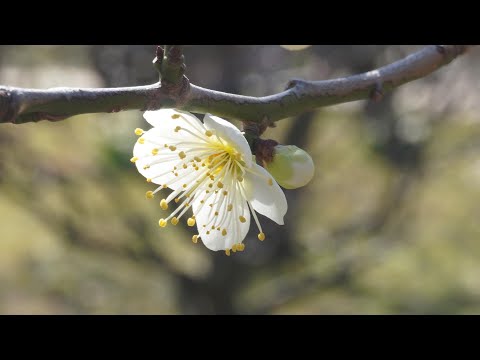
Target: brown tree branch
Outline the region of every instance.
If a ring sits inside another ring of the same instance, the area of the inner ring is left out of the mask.
[[[428,46],[419,51],[389,65],[362,74],[330,80],[316,81],[291,80],[284,92],[264,97],[253,97],[231,94],[203,88],[190,84],[183,74],[184,68],[181,47],[177,45],[165,46],[165,59],[169,59],[167,81],[147,86],[119,88],[93,89],[58,88],[43,90],[8,87],[0,87],[0,122],[20,123],[35,122],[43,119],[54,121],[62,120],[75,115],[90,113],[108,113],[129,110],[146,110],[172,107],[200,113],[210,113],[230,119],[260,123],[273,122],[320,107],[364,99],[378,100],[385,93],[405,83],[424,77],[450,62],[467,50],[471,46],[465,45],[446,45]],[[171,83],[172,79],[178,80],[178,83]]]

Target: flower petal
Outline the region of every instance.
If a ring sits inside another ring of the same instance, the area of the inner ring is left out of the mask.
[[[253,173],[248,170],[245,174],[245,185],[247,197],[255,211],[271,219],[282,226],[284,222],[283,219],[288,209],[288,205],[283,191],[270,174],[262,167],[254,163],[252,167]]]
[[[207,204],[201,204],[200,201],[204,196],[203,194],[193,202],[192,206],[196,221],[198,231],[204,245],[209,249],[213,251],[231,249],[234,244],[242,243],[248,232],[250,225],[250,213],[247,204],[245,200],[237,201],[234,205],[232,211],[226,211],[226,209],[217,216],[214,215],[215,211]],[[220,230],[212,229],[212,225],[216,225],[215,220],[222,219],[222,216],[227,216]],[[244,223],[239,220],[239,216],[243,216]],[[224,228],[226,231],[226,235],[221,234]],[[214,199],[210,201],[216,202],[219,199]]]
[[[196,127],[200,129],[203,128],[203,125],[199,119],[189,112],[181,111],[174,109],[158,109],[160,110],[148,111],[144,112],[144,117],[152,126],[161,128],[165,126],[166,123],[173,123],[177,122],[172,120],[179,120],[185,122],[190,123],[190,126]],[[180,115],[180,117],[176,116]]]
[[[252,163],[252,155],[249,144],[239,129],[229,122],[216,116],[209,114],[205,114],[204,121],[205,128],[216,131],[217,135],[228,142],[232,143],[237,150],[242,153],[247,166],[250,167]]]

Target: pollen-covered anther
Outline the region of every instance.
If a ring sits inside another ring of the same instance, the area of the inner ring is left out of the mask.
[[[187,184],[183,184],[182,187],[185,188],[187,187]]]
[[[147,199],[151,199],[155,197],[154,196],[153,191],[147,191],[145,195]]]
[[[179,221],[177,217],[173,217],[171,220],[172,225],[177,225]]]
[[[223,183],[219,181],[217,184],[218,188],[223,188],[224,186],[224,184]]]
[[[154,155],[157,155],[159,151],[159,149],[157,148],[153,148],[151,152],[153,156]]]
[[[169,148],[171,151],[175,151],[177,149],[176,146],[170,145]]]
[[[174,130],[176,132],[180,131],[182,128],[180,126],[176,126]]]
[[[195,219],[191,218],[190,217],[187,221],[187,225],[191,227],[193,227],[195,224]]]
[[[180,115],[178,114],[174,114],[170,117],[173,119],[177,119],[180,118]]]
[[[237,245],[237,251],[244,251],[245,247],[245,244],[241,243],[240,243],[238,244]]]
[[[185,152],[183,151],[182,150],[179,154],[180,159],[184,159],[186,156]]]
[[[208,129],[205,133],[205,134],[207,137],[211,137],[213,134],[213,132],[209,130]]]
[[[222,230],[222,235],[225,236],[227,235],[227,230],[225,229]]]
[[[220,215],[219,214],[217,211],[213,214],[216,216]]]
[[[146,180],[149,184],[150,182],[151,184],[152,180],[151,178],[147,178]]]
[[[239,216],[239,219],[241,223],[245,223],[246,222],[246,218],[242,216]]]
[[[167,222],[166,220],[162,218],[162,219],[159,220],[159,226],[161,227],[165,227],[167,226]]]
[[[174,199],[175,203],[177,203],[181,200],[178,198],[176,198]]]
[[[271,178],[268,179],[268,184],[269,186],[273,186],[273,182]]]
[[[192,242],[196,244],[198,241],[198,237],[200,236],[196,235],[193,235],[192,238]]]
[[[243,181],[243,177],[239,175],[237,178],[238,181],[241,182]]]
[[[265,239],[265,234],[262,232],[257,235],[259,236],[257,236],[260,241],[264,241]]]
[[[141,136],[144,132],[144,130],[140,128],[136,128],[134,132],[136,134],[134,135]]]
[[[225,252],[226,255],[229,256],[230,256],[230,249],[226,249]]]
[[[136,156],[133,157],[129,160],[133,163],[136,163],[134,162],[138,161],[138,157],[134,157]]]
[[[227,207],[227,211],[232,211],[233,207],[233,204],[229,204]]]
[[[138,139],[138,143],[143,144],[145,143],[145,138],[142,137]]]
[[[166,199],[162,199],[160,202],[160,206],[163,210],[167,210],[168,208],[168,201],[167,203]]]
[[[188,166],[186,165],[188,164],[184,164],[182,165],[183,169],[187,169]]]

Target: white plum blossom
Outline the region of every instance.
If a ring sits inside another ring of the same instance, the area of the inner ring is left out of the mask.
[[[186,219],[188,226],[197,226],[198,232],[192,239],[195,244],[200,238],[206,247],[214,251],[223,250],[230,256],[230,252],[243,251],[245,247],[243,243],[250,226],[251,215],[259,230],[258,239],[264,241],[265,235],[257,216],[256,211],[283,226],[288,206],[284,193],[269,173],[262,167],[256,164],[248,143],[240,130],[230,123],[218,117],[206,113],[203,123],[190,113],[171,109],[163,109],[156,111],[146,111],[143,117],[154,127],[147,131],[136,129],[135,133],[140,136],[134,147],[131,161],[135,163],[139,172],[150,182],[159,185],[155,190],[146,192],[146,198],[153,198],[160,190],[168,188],[174,191],[160,201],[160,207],[167,211],[171,202],[178,203],[178,207],[166,217],[159,220],[159,227],[165,227],[169,223],[176,225],[190,208],[194,214]]]

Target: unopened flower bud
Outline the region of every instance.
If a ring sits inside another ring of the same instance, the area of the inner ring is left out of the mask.
[[[314,164],[312,159],[308,153],[296,146],[290,145],[286,146],[278,145],[274,149],[274,154],[273,161],[266,163],[266,168],[275,179],[279,185],[287,189],[295,189],[306,185],[313,178],[314,172]]]
[[[281,47],[290,51],[296,51],[303,50],[311,46],[312,45],[280,45]]]

